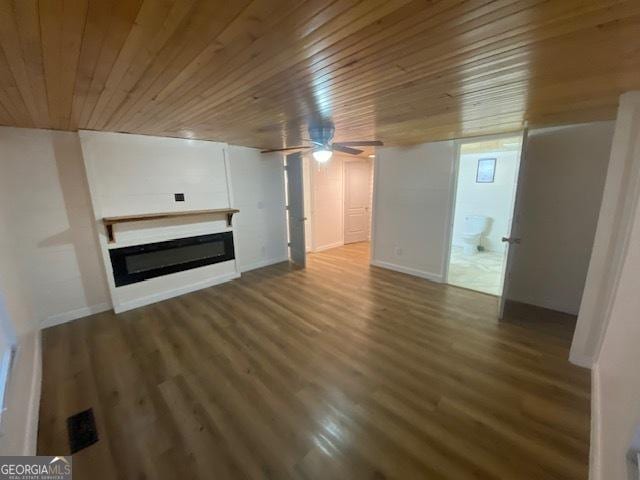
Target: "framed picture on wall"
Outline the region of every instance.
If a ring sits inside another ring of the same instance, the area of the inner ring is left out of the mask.
[[[482,158],[478,160],[477,172],[476,179],[476,183],[493,183],[495,178],[496,158]]]

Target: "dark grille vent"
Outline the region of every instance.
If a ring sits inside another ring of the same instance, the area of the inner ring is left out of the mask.
[[[68,435],[69,439],[70,453],[73,454],[97,442],[98,440],[98,435],[94,415],[92,409],[89,409],[68,417],[67,422]]]

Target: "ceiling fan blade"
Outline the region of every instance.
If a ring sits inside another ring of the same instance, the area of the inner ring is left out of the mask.
[[[334,145],[349,146],[382,146],[384,145],[382,141],[372,140],[374,141],[355,141],[339,142],[335,142]]]
[[[295,147],[291,147],[276,149],[263,150],[261,153],[267,153],[278,152],[296,150],[302,150],[311,148],[313,147],[305,146],[299,146]]]
[[[351,148],[351,147],[340,145],[342,144],[333,144],[331,148],[335,151],[353,155],[358,155],[364,152],[363,151],[363,150]]]

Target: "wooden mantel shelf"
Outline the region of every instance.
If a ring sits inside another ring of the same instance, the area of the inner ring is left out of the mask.
[[[217,209],[165,212],[149,214],[143,214],[127,216],[109,217],[104,217],[102,221],[106,228],[109,243],[115,242],[115,239],[113,229],[113,225],[121,223],[125,223],[161,219],[203,215],[216,214],[224,214],[227,218],[227,225],[231,227],[232,218],[234,214],[240,211],[237,209],[228,208],[226,209]]]

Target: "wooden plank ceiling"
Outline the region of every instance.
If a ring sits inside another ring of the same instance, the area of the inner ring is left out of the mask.
[[[614,118],[618,94],[640,87],[640,1],[589,0],[333,0],[214,0],[0,0],[0,125],[70,130],[88,129],[219,140],[240,145],[277,148],[299,143],[311,119],[330,118],[336,123],[336,140],[380,139],[391,145],[516,130],[526,122],[536,126]]]

